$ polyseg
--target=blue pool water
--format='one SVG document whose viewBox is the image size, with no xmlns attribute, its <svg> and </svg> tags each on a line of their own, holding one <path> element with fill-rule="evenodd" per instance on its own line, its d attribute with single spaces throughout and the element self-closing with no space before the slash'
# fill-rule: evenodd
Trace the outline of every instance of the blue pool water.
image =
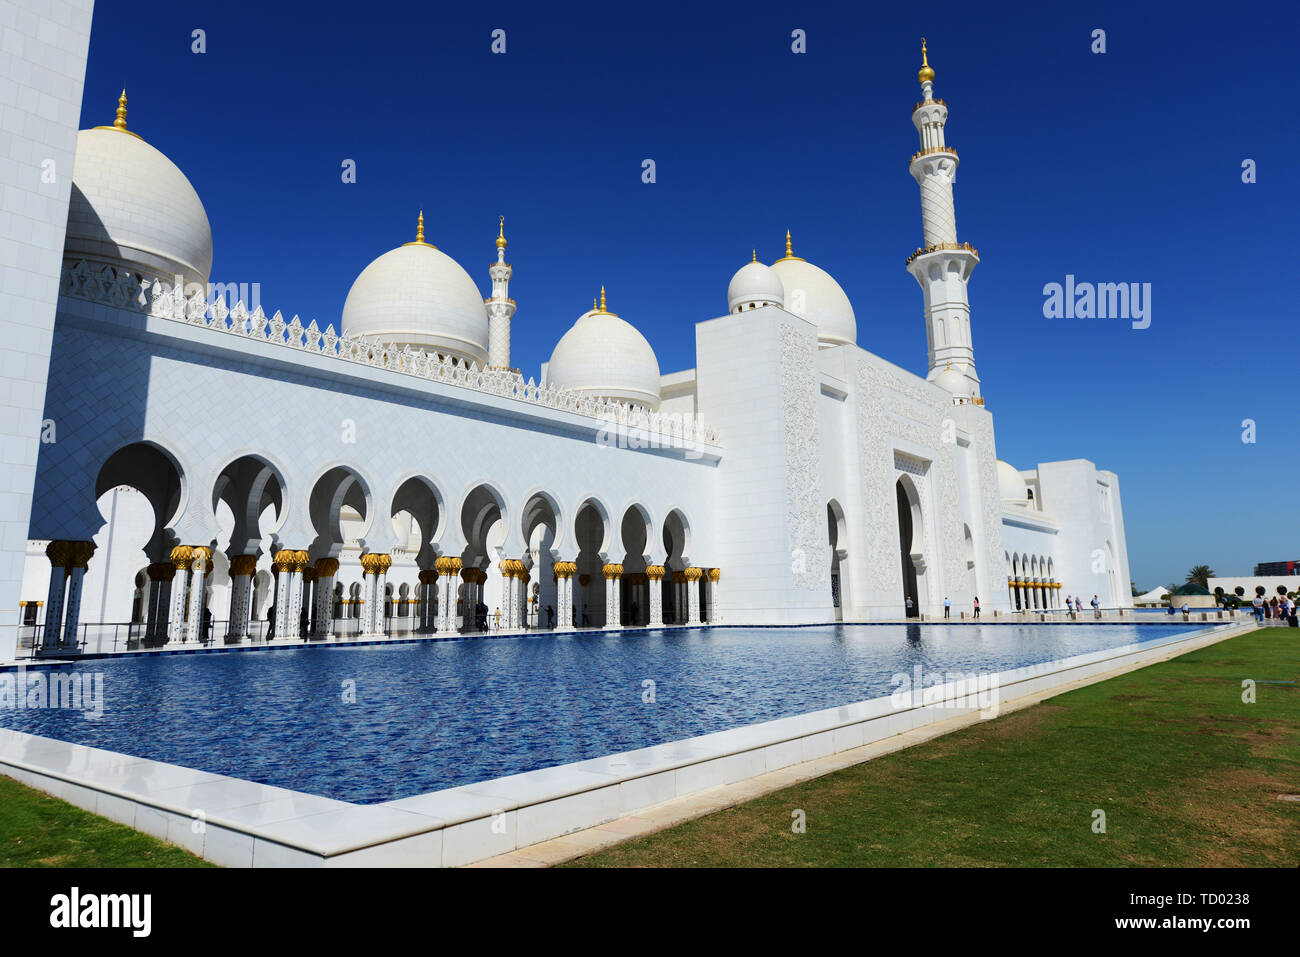
<svg viewBox="0 0 1300 957">
<path fill-rule="evenodd" d="M 0 710 L 0 726 L 343 800 L 373 803 L 667 742 L 890 694 L 892 675 L 913 669 L 993 672 L 1174 634 L 1179 628 L 1166 625 L 895 625 L 789 628 L 727 628 L 499 639 L 93 660 L 52 669 L 103 674 L 104 716 L 96 721 L 70 710 Z M 644 679 L 655 681 L 655 704 L 642 703 Z M 344 702 L 346 683 L 355 682 L 355 703 Z"/>
</svg>

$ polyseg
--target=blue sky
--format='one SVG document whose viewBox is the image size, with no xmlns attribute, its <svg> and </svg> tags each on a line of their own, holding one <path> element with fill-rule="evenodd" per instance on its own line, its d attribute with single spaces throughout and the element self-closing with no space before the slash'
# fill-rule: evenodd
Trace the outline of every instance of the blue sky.
<svg viewBox="0 0 1300 957">
<path fill-rule="evenodd" d="M 128 85 L 130 126 L 178 163 L 203 198 L 215 236 L 214 281 L 260 283 L 263 307 L 336 325 L 351 281 L 374 257 L 413 237 L 417 210 L 425 210 L 427 239 L 458 260 L 486 292 L 498 215 L 505 215 L 514 280 L 513 360 L 530 376 L 604 283 L 611 307 L 646 333 L 665 372 L 693 366 L 693 323 L 724 313 L 727 281 L 755 247 L 767 262 L 782 256 L 785 229 L 792 229 L 796 252 L 834 274 L 855 305 L 859 345 L 922 375 L 927 370 L 921 295 L 903 260 L 922 241 L 918 194 L 906 164 L 918 146 L 909 111 L 918 98 L 919 36 L 927 36 L 937 93 L 950 107 L 947 137 L 963 160 L 956 184 L 958 235 L 982 252 L 969 288 L 976 359 L 1003 458 L 1024 469 L 1039 461 L 1085 457 L 1120 474 L 1133 577 L 1143 589 L 1176 579 L 1202 561 L 1224 574 L 1248 574 L 1255 562 L 1300 557 L 1293 502 L 1300 455 L 1287 405 L 1295 376 L 1295 237 L 1294 8 L 1279 4 L 1018 6 L 931 3 L 916 11 L 897 5 L 638 4 L 633 6 L 297 4 L 107 2 L 95 11 L 81 126 L 111 123 L 120 86 Z M 1152 324 L 1143 331 L 1117 320 L 1043 318 L 1043 285 L 1070 275 L 1093 282 L 1151 282 Z M 490 53 L 492 29 L 506 29 L 507 54 Z M 790 52 L 793 29 L 807 31 L 807 54 Z M 1258 183 L 1241 183 L 1243 159 L 1257 161 Z M 1093 29 L 1106 30 L 1107 53 L 1090 52 Z M 656 160 L 657 183 L 641 182 L 642 159 Z M 191 53 L 193 29 L 206 30 L 207 53 Z M 357 161 L 357 183 L 341 182 L 343 160 Z M 1241 442 L 1244 418 L 1256 421 L 1257 442 Z"/>
</svg>

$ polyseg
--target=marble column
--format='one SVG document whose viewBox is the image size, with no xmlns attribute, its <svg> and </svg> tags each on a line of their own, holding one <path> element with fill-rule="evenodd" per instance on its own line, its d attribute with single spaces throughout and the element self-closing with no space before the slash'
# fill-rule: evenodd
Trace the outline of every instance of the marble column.
<svg viewBox="0 0 1300 957">
<path fill-rule="evenodd" d="M 605 581 L 605 621 L 604 628 L 609 629 L 618 629 L 621 625 L 621 579 L 623 572 L 623 565 L 616 563 L 607 563 L 602 566 L 602 571 Z"/>
<path fill-rule="evenodd" d="M 244 640 L 248 637 L 250 620 L 253 577 L 256 571 L 257 555 L 240 555 L 230 558 L 231 594 L 230 616 L 226 636 L 227 643 L 236 643 Z"/>
<path fill-rule="evenodd" d="M 164 644 L 173 640 L 184 641 L 185 633 L 188 591 L 192 565 L 195 559 L 192 546 L 179 545 L 173 548 L 170 556 L 177 573 L 171 596 L 171 604 L 167 632 L 161 639 Z"/>
<path fill-rule="evenodd" d="M 649 627 L 663 627 L 662 591 L 661 583 L 666 573 L 665 567 L 660 565 L 650 565 L 646 568 L 649 596 Z"/>
<path fill-rule="evenodd" d="M 63 616 L 68 574 L 68 566 L 71 560 L 71 542 L 56 540 L 47 545 L 46 553 L 51 563 L 50 583 L 45 608 L 44 626 L 41 643 L 41 649 L 53 649 L 58 647 L 62 640 Z"/>
<path fill-rule="evenodd" d="M 505 559 L 499 565 L 503 578 L 503 627 L 510 630 L 520 630 L 523 626 L 520 595 L 527 573 L 522 561 L 515 559 Z"/>
<path fill-rule="evenodd" d="M 373 637 L 383 634 L 385 622 L 385 590 L 386 574 L 391 565 L 391 556 L 381 553 L 364 553 L 360 558 L 365 578 L 366 604 L 363 608 L 363 626 L 364 636 Z"/>
<path fill-rule="evenodd" d="M 573 608 L 573 578 L 577 570 L 576 563 L 561 561 L 553 564 L 553 572 L 557 586 L 556 605 L 556 631 L 574 631 Z"/>
<path fill-rule="evenodd" d="M 701 624 L 701 605 L 700 601 L 701 593 L 700 581 L 704 574 L 703 569 L 699 567 L 688 567 L 684 572 L 685 586 L 687 593 L 687 624 L 697 626 Z"/>
<path fill-rule="evenodd" d="M 711 624 L 718 623 L 721 619 L 718 613 L 718 600 L 720 576 L 720 569 L 715 567 L 708 570 L 708 579 L 710 583 L 708 591 L 709 596 L 708 621 Z"/>
<path fill-rule="evenodd" d="M 477 573 L 478 569 L 473 567 L 463 567 L 459 577 L 464 584 L 462 604 L 463 613 L 462 632 L 471 632 L 476 630 L 476 609 L 478 601 Z"/>
<path fill-rule="evenodd" d="M 417 590 L 418 598 L 418 627 L 420 631 L 426 633 L 434 628 L 434 616 L 433 612 L 435 605 L 434 597 L 438 575 L 437 570 L 421 570 L 418 577 L 419 583 Z"/>
<path fill-rule="evenodd" d="M 435 561 L 435 569 L 439 575 L 438 582 L 440 597 L 437 616 L 438 630 L 447 633 L 456 631 L 456 584 L 463 561 L 458 557 L 442 556 Z"/>
<path fill-rule="evenodd" d="M 70 543 L 68 586 L 66 590 L 64 621 L 60 643 L 65 648 L 73 649 L 80 643 L 79 628 L 79 618 L 83 583 L 89 561 L 95 550 L 95 543 L 87 541 L 74 541 Z"/>
<path fill-rule="evenodd" d="M 315 562 L 315 589 L 314 600 L 315 610 L 313 622 L 313 637 L 320 639 L 329 639 L 333 637 L 334 595 L 335 581 L 339 566 L 338 559 L 330 557 L 320 557 Z"/>
<path fill-rule="evenodd" d="M 316 609 L 314 598 L 316 586 L 316 574 L 314 566 L 308 561 L 300 574 L 301 582 L 301 607 L 307 611 L 305 625 L 299 636 L 306 638 L 314 632 L 314 616 Z"/>
<path fill-rule="evenodd" d="M 530 589 L 531 575 L 526 567 L 522 567 L 522 571 L 517 575 L 519 595 L 519 628 L 526 629 L 531 628 L 530 601 Z"/>
<path fill-rule="evenodd" d="M 147 643 L 160 642 L 165 638 L 173 579 L 177 569 L 170 561 L 151 563 L 147 569 L 150 582 L 149 600 L 147 610 L 144 638 Z"/>
<path fill-rule="evenodd" d="M 194 642 L 207 639 L 204 627 L 204 611 L 206 607 L 206 584 L 212 567 L 211 550 L 208 546 L 192 546 L 193 559 L 190 572 L 188 607 L 185 625 L 185 642 Z"/>
</svg>

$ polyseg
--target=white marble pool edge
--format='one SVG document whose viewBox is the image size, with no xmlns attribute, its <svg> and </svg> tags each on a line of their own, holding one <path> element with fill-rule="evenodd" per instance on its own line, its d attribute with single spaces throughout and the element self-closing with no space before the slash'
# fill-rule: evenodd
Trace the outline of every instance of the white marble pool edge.
<svg viewBox="0 0 1300 957">
<path fill-rule="evenodd" d="M 946 685 L 928 692 L 931 703 L 897 708 L 887 696 L 632 751 L 476 783 L 374 805 L 360 805 L 0 728 L 0 773 L 87 810 L 182 847 L 217 864 L 236 867 L 319 866 L 458 866 L 489 858 L 607 822 L 688 795 L 855 748 L 979 709 L 953 703 L 962 688 Z M 1250 631 L 1255 625 L 1244 621 L 1116 647 L 997 673 L 998 704 L 1188 651 Z"/>
</svg>

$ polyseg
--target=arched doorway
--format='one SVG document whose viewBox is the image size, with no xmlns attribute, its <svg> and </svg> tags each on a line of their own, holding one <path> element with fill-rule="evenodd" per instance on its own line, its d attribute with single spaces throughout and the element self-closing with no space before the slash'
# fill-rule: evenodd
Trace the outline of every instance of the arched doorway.
<svg viewBox="0 0 1300 957">
<path fill-rule="evenodd" d="M 924 569 L 923 548 L 923 528 L 918 491 L 908 475 L 904 475 L 896 482 L 896 493 L 899 529 L 900 555 L 903 589 L 903 604 L 908 617 L 918 616 L 922 610 L 922 591 Z M 908 599 L 911 599 L 911 609 L 907 609 Z"/>
<path fill-rule="evenodd" d="M 828 540 L 831 553 L 830 574 L 832 603 L 835 621 L 844 621 L 844 608 L 846 604 L 847 574 L 847 544 L 846 525 L 843 510 L 837 501 L 832 499 L 827 505 Z"/>
</svg>

